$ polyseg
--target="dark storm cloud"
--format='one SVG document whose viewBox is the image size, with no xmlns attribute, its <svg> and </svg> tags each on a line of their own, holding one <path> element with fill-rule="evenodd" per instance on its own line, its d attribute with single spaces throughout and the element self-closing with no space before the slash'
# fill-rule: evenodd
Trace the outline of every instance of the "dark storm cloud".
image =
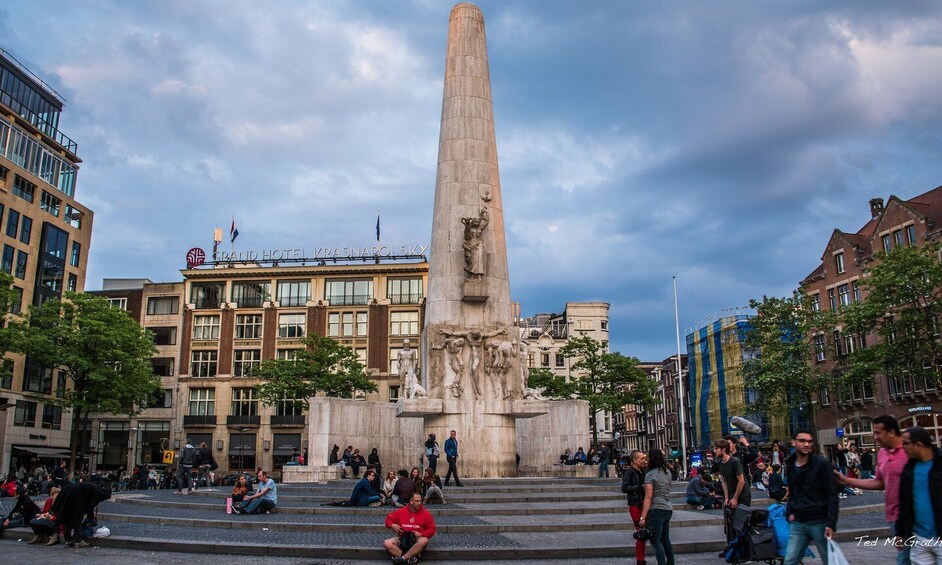
<svg viewBox="0 0 942 565">
<path fill-rule="evenodd" d="M 481 1 L 486 19 L 513 292 L 525 312 L 561 311 L 567 301 L 600 300 L 612 303 L 612 347 L 647 360 L 663 359 L 675 349 L 671 276 L 677 274 L 682 327 L 764 294 L 786 294 L 815 266 L 833 227 L 854 231 L 868 219 L 867 199 L 892 193 L 907 198 L 941 184 L 939 150 L 942 145 L 942 17 L 937 3 L 840 2 L 602 3 Z M 237 217 L 243 249 L 345 244 L 370 241 L 377 208 L 383 209 L 383 233 L 388 242 L 428 242 L 449 4 L 417 0 L 410 3 L 99 2 L 18 4 L 0 10 L 1 42 L 69 99 L 62 128 L 80 143 L 79 199 L 97 211 L 88 286 L 113 275 L 175 281 L 188 247 L 208 247 L 212 229 Z"/>
</svg>

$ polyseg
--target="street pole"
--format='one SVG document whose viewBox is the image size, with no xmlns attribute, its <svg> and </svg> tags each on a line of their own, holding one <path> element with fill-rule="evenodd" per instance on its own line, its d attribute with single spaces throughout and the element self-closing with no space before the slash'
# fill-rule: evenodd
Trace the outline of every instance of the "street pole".
<svg viewBox="0 0 942 565">
<path fill-rule="evenodd" d="M 248 430 L 244 428 L 240 428 L 240 442 L 239 451 L 240 455 L 239 462 L 239 475 L 243 474 L 243 466 L 244 442 L 244 433 Z"/>
<path fill-rule="evenodd" d="M 686 405 L 684 391 L 684 385 L 681 364 L 681 347 L 677 293 L 676 275 L 672 277 L 674 300 L 676 339 L 677 350 L 676 367 L 677 376 L 680 376 L 679 382 L 680 384 L 677 394 L 680 404 L 679 414 L 680 418 L 680 438 L 682 458 L 682 468 L 685 477 L 687 473 L 687 455 L 686 432 Z"/>
</svg>

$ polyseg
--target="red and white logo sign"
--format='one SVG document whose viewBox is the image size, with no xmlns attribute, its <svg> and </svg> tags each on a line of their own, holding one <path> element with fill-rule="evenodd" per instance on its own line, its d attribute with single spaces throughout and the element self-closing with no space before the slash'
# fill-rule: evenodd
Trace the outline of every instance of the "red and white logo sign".
<svg viewBox="0 0 942 565">
<path fill-rule="evenodd" d="M 190 268 L 196 267 L 204 264 L 205 260 L 205 253 L 202 249 L 198 248 L 191 248 L 186 255 L 187 267 Z"/>
</svg>

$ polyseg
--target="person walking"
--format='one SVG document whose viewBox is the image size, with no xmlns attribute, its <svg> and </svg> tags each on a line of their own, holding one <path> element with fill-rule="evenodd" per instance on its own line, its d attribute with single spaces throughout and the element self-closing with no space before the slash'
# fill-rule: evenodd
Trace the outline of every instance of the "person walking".
<svg viewBox="0 0 942 565">
<path fill-rule="evenodd" d="M 603 477 L 608 478 L 610 477 L 609 472 L 609 465 L 610 461 L 611 453 L 608 446 L 603 444 L 603 446 L 599 454 L 599 471 L 598 476 L 599 478 Z"/>
<path fill-rule="evenodd" d="M 895 536 L 895 526 L 899 513 L 899 495 L 900 479 L 908 458 L 902 444 L 900 428 L 897 420 L 889 415 L 880 415 L 872 421 L 872 429 L 874 440 L 881 447 L 878 453 L 875 478 L 869 479 L 850 479 L 835 470 L 836 479 L 839 484 L 866 490 L 885 490 L 885 518 Z M 910 547 L 898 547 L 896 565 L 910 565 Z"/>
<path fill-rule="evenodd" d="M 440 456 L 440 451 L 439 446 L 436 440 L 436 436 L 434 433 L 430 433 L 425 443 L 425 453 L 428 463 L 428 468 L 432 470 L 433 474 L 437 472 L 437 462 Z"/>
<path fill-rule="evenodd" d="M 174 494 L 189 494 L 190 490 L 190 484 L 192 468 L 196 461 L 197 451 L 187 438 L 185 445 L 180 451 L 178 457 L 178 468 L 177 475 L 178 487 Z"/>
<path fill-rule="evenodd" d="M 626 499 L 628 510 L 636 531 L 641 530 L 640 518 L 645 497 L 644 486 L 644 478 L 647 462 L 647 456 L 639 450 L 633 450 L 630 454 L 630 463 L 622 475 L 622 492 L 626 494 Z M 638 565 L 646 565 L 645 556 L 645 540 L 635 539 L 635 552 Z"/>
<path fill-rule="evenodd" d="M 871 479 L 874 475 L 874 464 L 872 452 L 868 447 L 862 450 L 860 457 L 860 478 L 865 479 Z"/>
<path fill-rule="evenodd" d="M 644 482 L 645 496 L 639 522 L 642 527 L 647 527 L 652 531 L 651 541 L 658 565 L 674 565 L 674 555 L 669 533 L 669 525 L 673 512 L 670 498 L 671 494 L 671 475 L 663 454 L 658 448 L 648 451 L 648 468 Z"/>
<path fill-rule="evenodd" d="M 839 513 L 838 488 L 830 464 L 822 458 L 813 454 L 813 435 L 808 430 L 800 430 L 795 433 L 794 441 L 796 448 L 796 454 L 785 461 L 788 468 L 787 479 L 788 499 L 786 514 L 790 523 L 790 531 L 784 565 L 798 565 L 810 542 L 814 542 L 819 551 L 824 565 L 828 563 L 827 539 L 831 539 L 835 531 Z"/>
<path fill-rule="evenodd" d="M 205 485 L 208 489 L 211 486 L 210 473 L 216 465 L 211 452 L 207 446 L 206 442 L 201 442 L 196 457 L 195 466 L 198 466 L 198 475 L 196 481 L 191 490 L 196 491 L 200 485 L 201 481 L 205 480 Z"/>
<path fill-rule="evenodd" d="M 923 427 L 913 426 L 902 433 L 901 443 L 909 458 L 901 476 L 900 487 L 900 507 L 897 523 L 897 543 L 904 541 L 911 542 L 911 562 L 920 565 L 942 565 L 942 547 L 938 544 L 942 536 L 942 454 L 937 451 L 928 432 Z"/>
<path fill-rule="evenodd" d="M 444 482 L 444 486 L 449 486 L 449 480 L 453 475 L 456 487 L 463 487 L 458 475 L 457 460 L 459 456 L 458 447 L 458 443 L 455 430 L 451 430 L 449 439 L 445 440 L 444 448 L 448 464 L 448 468 Z"/>
</svg>

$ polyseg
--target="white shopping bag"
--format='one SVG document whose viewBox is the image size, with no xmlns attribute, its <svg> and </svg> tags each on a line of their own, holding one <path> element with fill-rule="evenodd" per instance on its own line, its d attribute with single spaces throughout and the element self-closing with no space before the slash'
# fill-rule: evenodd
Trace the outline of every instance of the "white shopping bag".
<svg viewBox="0 0 942 565">
<path fill-rule="evenodd" d="M 828 561 L 829 565 L 850 565 L 839 546 L 833 539 L 828 539 L 827 543 L 828 551 Z"/>
</svg>

